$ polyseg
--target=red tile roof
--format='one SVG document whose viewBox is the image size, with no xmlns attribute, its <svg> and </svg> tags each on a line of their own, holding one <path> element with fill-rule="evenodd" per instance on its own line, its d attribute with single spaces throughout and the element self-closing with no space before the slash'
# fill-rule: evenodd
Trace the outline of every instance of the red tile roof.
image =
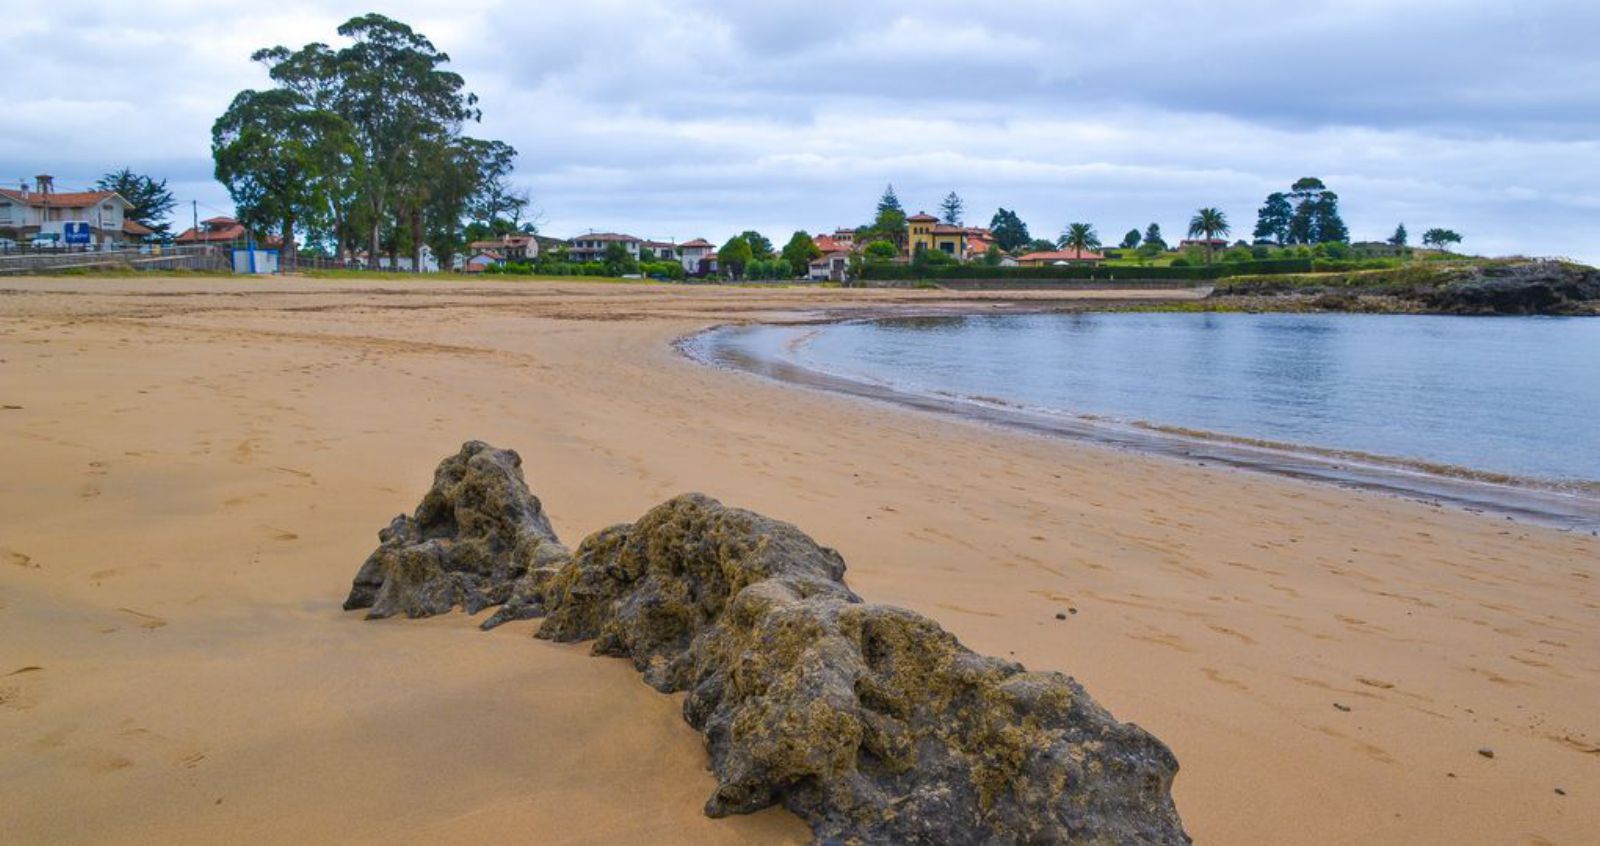
<svg viewBox="0 0 1600 846">
<path fill-rule="evenodd" d="M 813 240 L 816 245 L 823 253 L 827 253 L 850 250 L 851 245 L 840 241 L 833 236 L 825 235 L 818 235 Z"/>
<path fill-rule="evenodd" d="M 225 217 L 216 217 L 203 221 L 204 228 L 198 232 L 193 228 L 187 229 L 173 240 L 178 243 L 224 243 L 247 238 L 247 231 L 236 219 Z"/>
<path fill-rule="evenodd" d="M 714 245 L 704 239 L 698 238 L 680 245 L 682 248 L 715 249 Z"/>
<path fill-rule="evenodd" d="M 1104 256 L 1098 252 L 1071 250 L 1062 250 L 1058 251 L 1038 252 L 1028 253 L 1018 257 L 1017 262 L 1024 263 L 1032 261 L 1050 263 L 1061 261 L 1099 261 L 1104 260 Z"/>
<path fill-rule="evenodd" d="M 204 244 L 227 243 L 246 240 L 249 236 L 249 231 L 234 218 L 220 216 L 201 222 L 208 227 L 197 234 L 193 228 L 186 230 L 174 239 L 174 243 L 199 243 Z M 272 235 L 266 235 L 258 240 L 258 247 L 275 248 L 282 246 L 282 238 Z"/>
<path fill-rule="evenodd" d="M 89 191 L 85 192 L 43 193 L 32 191 L 25 193 L 19 190 L 0 188 L 0 193 L 19 202 L 39 206 L 47 205 L 58 208 L 83 208 L 93 206 L 107 199 L 116 198 L 126 207 L 131 207 L 131 203 L 113 191 Z"/>
<path fill-rule="evenodd" d="M 908 222 L 937 222 L 938 218 L 934 216 L 923 213 L 916 214 L 907 218 Z"/>
<path fill-rule="evenodd" d="M 135 221 L 129 220 L 124 220 L 122 231 L 127 234 L 139 236 L 147 236 L 153 234 L 153 230 Z"/>
<path fill-rule="evenodd" d="M 589 233 L 575 236 L 570 240 L 576 241 L 581 240 L 600 241 L 642 242 L 642 239 L 630 235 L 614 233 Z"/>
</svg>

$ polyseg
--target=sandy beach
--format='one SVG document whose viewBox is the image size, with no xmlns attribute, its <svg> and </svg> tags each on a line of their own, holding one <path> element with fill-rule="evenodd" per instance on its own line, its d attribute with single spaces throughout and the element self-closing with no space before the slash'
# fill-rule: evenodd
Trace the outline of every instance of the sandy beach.
<svg viewBox="0 0 1600 846">
<path fill-rule="evenodd" d="M 807 827 L 781 809 L 716 821 L 700 814 L 713 785 L 699 737 L 626 663 L 532 639 L 533 622 L 481 633 L 469 617 L 371 623 L 339 609 L 353 575 L 388 519 L 415 506 L 439 460 L 473 437 L 520 451 L 529 482 L 568 544 L 687 490 L 790 521 L 844 555 L 855 592 L 932 616 L 974 649 L 1075 676 L 1100 703 L 1169 743 L 1181 764 L 1174 795 L 1188 830 L 1200 843 L 1595 843 L 1600 831 L 1600 538 L 1400 498 L 1100 447 L 793 387 L 693 363 L 672 348 L 674 339 L 719 323 L 903 307 L 986 309 L 1067 295 L 766 289 L 569 283 L 77 278 L 0 280 L 0 842 L 8 843 L 341 842 L 806 842 Z"/>
</svg>

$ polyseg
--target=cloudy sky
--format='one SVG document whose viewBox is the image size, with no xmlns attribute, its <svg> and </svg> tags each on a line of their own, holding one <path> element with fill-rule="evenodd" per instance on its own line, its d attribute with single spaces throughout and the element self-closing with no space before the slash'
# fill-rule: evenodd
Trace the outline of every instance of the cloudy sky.
<svg viewBox="0 0 1600 846">
<path fill-rule="evenodd" d="M 1600 258 L 1600 52 L 1592 45 L 1600 14 L 1596 0 L 1210 0 L 1151 0 L 1138 4 L 1065 0 L 753 3 L 712 0 L 547 0 L 361 3 L 292 0 L 250 6 L 154 0 L 58 4 L 0 0 L 8 60 L 0 81 L 0 181 L 50 171 L 64 190 L 124 165 L 168 178 L 183 202 L 198 200 L 202 217 L 231 210 L 226 192 L 210 178 L 209 127 L 239 89 L 266 86 L 265 73 L 247 58 L 256 47 L 338 41 L 334 28 L 352 15 L 376 10 L 412 24 L 451 56 L 485 110 L 473 134 L 508 141 L 521 151 L 516 179 L 534 194 L 548 234 L 617 229 L 652 238 L 723 238 L 751 226 L 775 237 L 866 222 L 882 186 L 892 182 L 909 210 L 933 209 L 950 189 L 966 198 L 969 222 L 986 223 L 998 205 L 1017 210 L 1036 235 L 1053 237 L 1070 221 L 1091 221 L 1108 241 L 1156 220 L 1171 237 L 1199 205 L 1219 205 L 1246 238 L 1264 195 L 1306 175 L 1320 176 L 1339 193 L 1355 239 L 1383 239 L 1403 220 L 1415 237 L 1432 225 L 1457 229 L 1471 251 Z"/>
</svg>

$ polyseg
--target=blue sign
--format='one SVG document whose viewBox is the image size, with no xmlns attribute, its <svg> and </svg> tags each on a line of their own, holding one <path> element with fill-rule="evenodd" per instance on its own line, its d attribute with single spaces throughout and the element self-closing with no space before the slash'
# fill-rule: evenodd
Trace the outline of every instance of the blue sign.
<svg viewBox="0 0 1600 846">
<path fill-rule="evenodd" d="M 63 225 L 65 243 L 69 245 L 87 245 L 91 243 L 91 228 L 88 222 L 67 222 Z"/>
</svg>

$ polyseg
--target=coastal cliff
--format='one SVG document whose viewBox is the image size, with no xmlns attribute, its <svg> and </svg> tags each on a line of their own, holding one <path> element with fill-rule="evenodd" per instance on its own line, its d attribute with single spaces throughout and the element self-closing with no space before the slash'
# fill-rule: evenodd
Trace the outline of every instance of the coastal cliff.
<svg viewBox="0 0 1600 846">
<path fill-rule="evenodd" d="M 683 717 L 704 736 L 718 784 L 704 811 L 711 816 L 751 812 L 780 803 L 809 823 L 817 842 L 1025 842 L 1188 843 L 1170 794 L 1178 762 L 1161 741 L 1134 725 L 1118 722 L 1069 677 L 973 653 L 932 620 L 909 611 L 865 602 L 844 584 L 845 562 L 795 527 L 694 493 L 673 498 L 637 521 L 597 531 L 568 556 L 526 485 L 517 453 L 471 441 L 439 466 L 434 483 L 413 516 L 397 516 L 357 575 L 345 608 L 370 610 L 369 617 L 423 616 L 501 605 L 485 629 L 515 619 L 546 618 L 536 636 L 561 642 L 594 641 L 594 654 L 626 658 L 661 692 L 687 692 Z"/>
</svg>

